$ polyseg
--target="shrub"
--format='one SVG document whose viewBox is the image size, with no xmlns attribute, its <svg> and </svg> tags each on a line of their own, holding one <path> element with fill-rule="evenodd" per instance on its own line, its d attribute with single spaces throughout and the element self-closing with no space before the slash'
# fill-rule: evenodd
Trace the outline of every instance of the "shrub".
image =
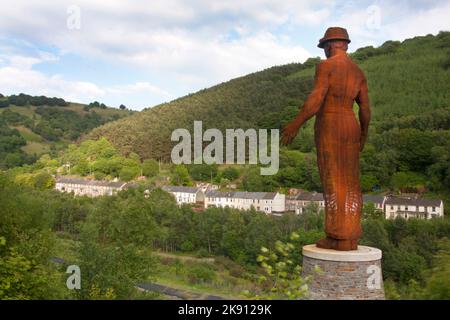
<svg viewBox="0 0 450 320">
<path fill-rule="evenodd" d="M 188 273 L 188 280 L 190 284 L 195 284 L 214 281 L 213 280 L 217 277 L 214 271 L 211 267 L 211 266 L 205 263 L 201 264 L 197 264 L 191 267 Z"/>
</svg>

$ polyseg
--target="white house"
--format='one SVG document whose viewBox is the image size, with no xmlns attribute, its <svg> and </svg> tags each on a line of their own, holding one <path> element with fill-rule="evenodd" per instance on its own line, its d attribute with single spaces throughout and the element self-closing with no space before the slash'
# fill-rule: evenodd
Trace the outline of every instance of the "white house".
<svg viewBox="0 0 450 320">
<path fill-rule="evenodd" d="M 76 196 L 83 196 L 83 195 L 91 197 L 102 196 L 106 195 L 109 196 L 116 194 L 119 191 L 124 189 L 127 184 L 121 181 L 107 181 L 91 180 L 76 178 L 57 177 L 56 180 L 55 189 L 61 192 L 73 193 Z"/>
<path fill-rule="evenodd" d="M 181 205 L 182 204 L 190 204 L 203 203 L 205 200 L 205 194 L 200 188 L 183 186 L 163 186 L 162 189 L 163 190 L 170 193 L 175 197 L 177 204 Z"/>
<path fill-rule="evenodd" d="M 406 219 L 413 218 L 419 218 L 430 219 L 439 217 L 443 217 L 444 213 L 444 206 L 442 200 L 423 199 L 409 198 L 387 197 L 384 204 L 385 208 L 384 212 L 386 218 L 395 218 L 399 216 Z"/>
<path fill-rule="evenodd" d="M 241 210 L 250 210 L 252 207 L 256 210 L 272 214 L 279 214 L 285 212 L 285 195 L 275 192 L 230 192 L 210 191 L 206 193 L 205 204 L 205 208 L 210 206 L 235 208 Z"/>
<path fill-rule="evenodd" d="M 384 211 L 384 207 L 385 201 L 387 197 L 386 196 L 376 195 L 363 195 L 363 202 L 364 204 L 373 203 L 376 209 Z"/>
</svg>

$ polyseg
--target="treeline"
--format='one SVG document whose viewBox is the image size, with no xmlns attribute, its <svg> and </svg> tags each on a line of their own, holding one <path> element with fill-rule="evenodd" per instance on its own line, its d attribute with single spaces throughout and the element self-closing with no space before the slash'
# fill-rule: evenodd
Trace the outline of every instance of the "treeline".
<svg viewBox="0 0 450 320">
<path fill-rule="evenodd" d="M 298 233 L 299 237 L 295 243 L 298 253 L 295 259 L 301 262 L 301 245 L 313 243 L 323 236 L 324 212 L 317 213 L 317 207 L 311 206 L 304 215 L 285 214 L 281 218 L 252 211 L 242 211 L 225 208 L 209 208 L 201 213 L 195 212 L 188 206 L 178 207 L 173 196 L 151 185 L 143 185 L 121 192 L 117 196 L 96 198 L 76 197 L 51 190 L 39 190 L 33 187 L 19 187 L 5 174 L 0 176 L 0 270 L 3 282 L 16 281 L 0 293 L 0 297 L 18 298 L 115 298 L 124 299 L 136 297 L 134 286 L 137 282 L 152 278 L 157 267 L 149 249 L 176 252 L 195 253 L 200 256 L 225 256 L 240 264 L 248 273 L 257 274 L 260 270 L 256 259 L 263 247 L 273 249 L 276 241 L 287 241 L 292 232 Z M 449 245 L 450 223 L 448 219 L 419 220 L 387 220 L 370 204 L 363 209 L 363 237 L 360 244 L 375 246 L 383 250 L 383 272 L 388 298 L 427 299 L 449 299 L 450 285 L 448 275 L 450 268 L 450 249 Z M 83 272 L 83 289 L 75 294 L 63 289 L 65 284 L 64 265 L 59 267 L 51 262 L 53 255 L 66 254 L 66 264 L 78 264 Z M 70 253 L 58 251 L 59 238 L 72 244 Z M 18 260 L 20 268 L 12 269 L 13 264 L 17 265 Z M 146 196 L 145 189 L 150 189 L 151 193 Z"/>
<path fill-rule="evenodd" d="M 107 107 L 104 103 L 100 103 L 97 101 L 95 101 L 90 103 L 84 107 L 84 110 L 87 111 L 93 108 L 95 108 L 106 109 Z"/>
<path fill-rule="evenodd" d="M 81 133 L 86 133 L 94 128 L 107 122 L 116 120 L 120 118 L 120 114 L 114 114 L 109 117 L 102 116 L 94 111 L 84 114 L 80 114 L 77 112 L 70 110 L 62 110 L 51 108 L 40 108 L 36 110 L 36 114 L 40 115 L 41 117 L 40 121 L 34 126 L 30 128 L 36 133 L 40 135 L 47 140 L 54 141 L 58 141 L 64 139 L 73 141 L 80 137 Z"/>
<path fill-rule="evenodd" d="M 29 105 L 34 106 L 66 106 L 70 104 L 61 98 L 41 96 L 33 96 L 22 93 L 18 95 L 11 95 L 6 97 L 0 94 L 0 108 L 5 108 L 11 105 L 20 106 L 25 106 Z"/>
<path fill-rule="evenodd" d="M 211 128 L 279 128 L 293 116 L 311 90 L 315 65 L 320 59 L 310 59 L 302 64 L 295 63 L 271 68 L 230 81 L 146 110 L 118 123 L 110 124 L 93 131 L 92 137 L 105 136 L 124 152 L 129 152 L 131 142 L 132 150 L 144 158 L 169 158 L 171 149 L 170 134 L 176 128 L 192 129 L 193 120 L 202 120 L 204 129 Z M 442 32 L 435 36 L 418 37 L 406 40 L 401 43 L 389 41 L 378 48 L 362 48 L 351 55 L 360 65 L 367 75 L 370 95 L 373 107 L 374 127 L 376 121 L 420 114 L 424 112 L 430 113 L 434 110 L 447 107 L 450 99 L 448 83 L 450 79 L 446 64 L 448 60 L 450 32 Z"/>
<path fill-rule="evenodd" d="M 58 101 L 56 105 L 65 107 L 54 107 L 53 98 L 35 97 L 22 94 L 0 99 L 0 101 L 11 101 L 14 107 L 0 108 L 0 126 L 4 135 L 2 137 L 3 141 L 0 150 L 0 168 L 10 168 L 32 163 L 37 157 L 31 151 L 34 150 L 39 154 L 39 145 L 49 146 L 51 150 L 61 149 L 70 142 L 76 141 L 82 135 L 107 122 L 117 120 L 130 114 L 130 111 L 119 110 L 108 108 L 102 104 L 92 106 L 85 110 L 89 106 L 75 105 L 69 105 Z M 29 154 L 22 151 L 22 147 L 26 146 L 28 142 L 34 143 L 38 146 L 32 149 Z M 19 108 L 16 108 L 17 96 L 20 100 Z M 22 111 L 21 106 L 33 107 Z"/>
<path fill-rule="evenodd" d="M 50 141 L 55 141 L 68 140 L 73 141 L 80 137 L 81 133 L 85 133 L 107 122 L 117 120 L 121 118 L 120 113 L 114 113 L 110 115 L 99 114 L 93 110 L 86 113 L 80 113 L 73 110 L 63 109 L 58 109 L 50 107 L 40 107 L 35 110 L 35 116 L 31 118 L 9 109 L 4 110 L 0 115 L 2 120 L 7 124 L 13 126 L 22 125 L 30 129 L 35 133 Z"/>
</svg>

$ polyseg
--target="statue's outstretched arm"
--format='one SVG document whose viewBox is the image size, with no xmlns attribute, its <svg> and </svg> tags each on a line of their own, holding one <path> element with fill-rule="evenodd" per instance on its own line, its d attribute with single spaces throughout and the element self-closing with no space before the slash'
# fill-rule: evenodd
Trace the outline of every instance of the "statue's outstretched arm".
<svg viewBox="0 0 450 320">
<path fill-rule="evenodd" d="M 318 64 L 316 68 L 314 88 L 307 98 L 303 106 L 300 110 L 297 116 L 293 121 L 288 124 L 283 128 L 282 143 L 285 144 L 290 144 L 297 134 L 299 129 L 302 125 L 319 111 L 322 104 L 326 95 L 328 90 L 328 85 L 329 67 L 328 62 L 324 61 Z"/>
</svg>

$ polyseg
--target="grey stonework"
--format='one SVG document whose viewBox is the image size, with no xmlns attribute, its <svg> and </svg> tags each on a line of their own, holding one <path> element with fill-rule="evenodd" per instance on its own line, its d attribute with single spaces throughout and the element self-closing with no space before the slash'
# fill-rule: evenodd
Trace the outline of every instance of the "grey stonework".
<svg viewBox="0 0 450 320">
<path fill-rule="evenodd" d="M 305 256 L 303 258 L 303 276 L 313 276 L 312 280 L 309 286 L 309 294 L 308 299 L 317 300 L 385 300 L 383 282 L 381 272 L 381 260 L 367 261 L 345 261 L 347 262 L 322 260 Z M 321 272 L 315 272 L 316 266 L 320 268 Z"/>
</svg>

